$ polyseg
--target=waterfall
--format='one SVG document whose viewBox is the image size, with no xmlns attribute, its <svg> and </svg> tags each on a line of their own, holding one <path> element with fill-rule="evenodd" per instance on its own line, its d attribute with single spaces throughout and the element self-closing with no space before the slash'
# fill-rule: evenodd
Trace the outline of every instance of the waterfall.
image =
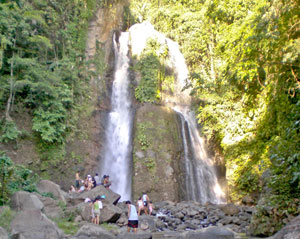
<svg viewBox="0 0 300 239">
<path fill-rule="evenodd" d="M 210 157 L 209 157 L 205 148 L 205 142 L 198 132 L 195 114 L 190 110 L 190 89 L 182 90 L 188 82 L 188 71 L 184 57 L 180 51 L 177 43 L 169 39 L 166 39 L 169 50 L 169 54 L 176 76 L 176 80 L 174 90 L 175 97 L 169 99 L 166 104 L 171 106 L 180 116 L 181 120 L 181 131 L 183 139 L 184 153 L 184 160 L 187 200 L 192 200 L 204 203 L 208 202 L 216 204 L 225 203 L 224 193 L 223 193 L 217 179 L 213 163 Z"/>
<path fill-rule="evenodd" d="M 124 32 L 120 34 L 119 39 L 114 35 L 113 42 L 115 57 L 115 69 L 111 100 L 111 112 L 109 113 L 108 124 L 106 132 L 105 151 L 100 170 L 102 175 L 109 175 L 112 182 L 111 189 L 121 195 L 121 200 L 129 200 L 131 197 L 131 161 L 132 147 L 131 143 L 132 127 L 132 120 L 131 99 L 129 91 L 129 59 L 128 55 L 129 49 L 128 45 L 129 39 L 129 32 Z"/>
</svg>

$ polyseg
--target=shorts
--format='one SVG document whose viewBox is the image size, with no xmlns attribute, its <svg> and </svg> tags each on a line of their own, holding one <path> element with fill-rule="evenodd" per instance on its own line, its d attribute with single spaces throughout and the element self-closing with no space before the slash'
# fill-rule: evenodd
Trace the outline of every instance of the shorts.
<svg viewBox="0 0 300 239">
<path fill-rule="evenodd" d="M 79 184 L 79 180 L 76 180 L 75 182 L 75 186 L 78 190 L 80 185 Z"/>
<path fill-rule="evenodd" d="M 94 210 L 94 212 L 95 216 L 99 216 L 100 214 L 100 210 Z"/>
<path fill-rule="evenodd" d="M 138 228 L 138 220 L 128 220 L 128 227 L 134 228 Z"/>
<path fill-rule="evenodd" d="M 149 202 L 145 201 L 143 202 L 144 206 L 147 206 L 149 204 L 147 203 Z"/>
</svg>

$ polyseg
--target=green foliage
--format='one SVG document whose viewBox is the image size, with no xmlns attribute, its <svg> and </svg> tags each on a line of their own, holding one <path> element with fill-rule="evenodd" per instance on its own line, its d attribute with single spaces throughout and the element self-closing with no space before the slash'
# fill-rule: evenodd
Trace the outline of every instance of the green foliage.
<svg viewBox="0 0 300 239">
<path fill-rule="evenodd" d="M 70 221 L 64 218 L 55 218 L 52 220 L 54 220 L 59 228 L 67 235 L 75 235 L 77 232 L 79 228 L 79 227 L 78 223 Z"/>
<path fill-rule="evenodd" d="M 150 145 L 149 144 L 149 139 L 148 139 L 146 134 L 147 124 L 143 123 L 138 123 L 137 126 L 137 139 L 140 145 L 142 150 L 146 150 Z"/>
<path fill-rule="evenodd" d="M 166 77 L 165 76 L 165 67 L 164 62 L 168 54 L 168 49 L 167 45 L 162 45 L 158 43 L 156 39 L 150 39 L 147 43 L 146 47 L 139 58 L 137 63 L 135 66 L 135 70 L 139 71 L 141 75 L 141 79 L 138 85 L 135 90 L 135 98 L 141 102 L 148 102 L 152 103 L 160 101 L 161 97 L 163 82 L 165 82 Z M 170 85 L 169 81 L 166 85 Z M 167 79 L 170 80 L 170 78 Z"/>
<path fill-rule="evenodd" d="M 289 217 L 299 215 L 300 211 L 299 204 L 299 199 L 292 199 L 284 195 L 273 195 L 268 198 L 268 200 L 264 202 L 264 204 L 256 207 L 256 213 L 251 220 L 251 226 L 253 229 L 253 236 L 270 236 L 281 229 L 282 226 L 284 226 L 284 221 L 287 221 Z M 269 228 L 273 228 L 273 231 L 268 230 Z"/>
<path fill-rule="evenodd" d="M 87 71 L 88 65 L 84 58 L 88 26 L 87 22 L 93 15 L 97 8 L 110 5 L 111 1 L 94 0 L 80 1 L 75 0 L 61 1 L 54 0 L 50 3 L 46 1 L 29 1 L 21 0 L 17 2 L 0 3 L 0 85 L 0 107 L 2 111 L 6 107 L 6 112 L 11 113 L 13 104 L 21 104 L 28 108 L 33 117 L 33 129 L 45 144 L 63 144 L 70 129 L 75 127 L 77 117 L 70 118 L 73 112 L 77 112 L 88 89 L 89 75 Z M 18 131 L 11 124 L 4 127 L 5 133 L 2 137 L 2 141 L 17 139 Z M 103 72 L 102 66 L 97 66 L 98 72 Z"/>
<path fill-rule="evenodd" d="M 8 207 L 7 206 L 3 206 L 5 207 L 0 208 L 0 227 L 4 228 L 7 231 L 11 230 L 10 229 L 10 225 L 15 216 L 16 213 Z"/>
<path fill-rule="evenodd" d="M 154 172 L 156 168 L 156 163 L 155 158 L 146 158 L 145 160 L 145 164 L 147 168 L 150 172 Z"/>
<path fill-rule="evenodd" d="M 15 141 L 20 135 L 21 133 L 22 132 L 18 130 L 16 125 L 14 121 L 8 121 L 3 120 L 1 121 L 0 122 L 0 142 L 7 143 L 11 141 Z"/>
<path fill-rule="evenodd" d="M 149 0 L 142 3 L 132 2 L 132 12 L 135 19 L 149 20 L 159 30 L 179 43 L 187 61 L 191 76 L 194 100 L 198 103 L 198 118 L 204 132 L 208 139 L 221 146 L 222 152 L 226 160 L 228 181 L 232 198 L 238 200 L 246 194 L 260 191 L 262 173 L 270 168 L 272 174 L 269 184 L 275 194 L 284 194 L 291 198 L 298 198 L 300 193 L 299 180 L 300 171 L 299 166 L 299 111 L 299 45 L 299 5 L 294 1 L 256 1 L 244 0 L 222 1 L 189 1 Z"/>
<path fill-rule="evenodd" d="M 155 102 L 157 99 L 157 93 L 158 71 L 159 61 L 155 55 L 151 54 L 141 58 L 137 65 L 137 69 L 141 72 L 142 78 L 138 86 L 135 90 L 135 98 L 141 102 Z"/>
<path fill-rule="evenodd" d="M 32 192 L 36 191 L 36 184 L 38 180 L 38 176 L 28 169 L 23 166 L 14 164 L 10 158 L 6 155 L 2 153 L 0 156 L 0 204 L 4 204 L 8 202 L 11 195 L 16 192 L 21 190 L 25 191 Z"/>
<path fill-rule="evenodd" d="M 113 231 L 119 228 L 114 224 L 110 223 L 109 224 L 107 223 L 102 223 L 101 226 L 102 227 L 106 230 L 109 231 Z"/>
<path fill-rule="evenodd" d="M 55 200 L 56 200 L 56 199 L 52 192 L 45 192 L 40 194 L 42 195 L 40 196 L 47 197 L 51 198 Z"/>
</svg>

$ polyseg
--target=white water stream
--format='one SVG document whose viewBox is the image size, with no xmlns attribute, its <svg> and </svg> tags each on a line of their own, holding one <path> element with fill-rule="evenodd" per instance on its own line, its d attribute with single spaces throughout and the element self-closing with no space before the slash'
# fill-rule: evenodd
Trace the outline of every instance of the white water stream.
<svg viewBox="0 0 300 239">
<path fill-rule="evenodd" d="M 172 69 L 174 70 L 176 76 L 173 96 L 168 96 L 164 103 L 175 110 L 180 115 L 181 121 L 181 131 L 183 139 L 184 153 L 185 178 L 186 192 L 185 198 L 188 200 L 194 200 L 203 203 L 209 202 L 216 204 L 225 203 L 225 196 L 218 182 L 212 160 L 208 155 L 205 146 L 205 142 L 204 138 L 200 137 L 197 127 L 196 118 L 194 112 L 191 111 L 190 106 L 191 103 L 190 90 L 187 89 L 183 91 L 182 90 L 188 82 L 188 77 L 189 73 L 185 61 L 184 57 L 180 51 L 178 44 L 155 30 L 153 26 L 147 22 L 142 22 L 144 23 L 134 25 L 130 28 L 131 40 L 131 48 L 133 54 L 140 55 L 145 46 L 148 39 L 153 38 L 157 40 L 160 44 L 167 44 L 169 51 L 169 57 Z"/>
<path fill-rule="evenodd" d="M 111 189 L 121 195 L 121 201 L 128 200 L 131 198 L 131 157 L 132 147 L 131 143 L 132 125 L 131 98 L 129 92 L 129 75 L 128 71 L 129 67 L 129 59 L 128 55 L 129 49 L 128 45 L 129 39 L 129 32 L 120 34 L 118 41 L 115 34 L 113 43 L 114 47 L 115 59 L 115 70 L 111 100 L 111 111 L 109 114 L 108 124 L 106 132 L 106 139 L 104 159 L 100 169 L 101 175 L 108 174 L 112 183 Z"/>
<path fill-rule="evenodd" d="M 190 101 L 189 90 L 182 91 L 188 79 L 188 70 L 183 56 L 180 51 L 177 43 L 165 37 L 154 29 L 152 25 L 148 23 L 143 23 L 132 26 L 129 33 L 121 33 L 118 43 L 114 36 L 115 65 L 115 72 L 111 100 L 112 104 L 112 108 L 109 114 L 108 124 L 106 134 L 106 142 L 104 159 L 100 169 L 102 174 L 109 174 L 112 181 L 111 189 L 121 195 L 121 201 L 131 199 L 131 159 L 132 147 L 131 143 L 132 127 L 132 115 L 129 91 L 129 59 L 128 54 L 129 34 L 131 39 L 131 50 L 133 55 L 139 55 L 146 46 L 146 41 L 150 38 L 156 38 L 160 43 L 168 45 L 170 61 L 176 76 L 176 80 L 174 90 L 174 96 L 168 98 L 165 103 L 167 106 L 171 107 L 180 115 L 182 124 L 181 131 L 183 137 L 186 192 L 185 199 L 198 201 L 202 203 L 208 202 L 217 204 L 225 202 L 224 198 L 224 194 L 219 186 L 212 160 L 206 153 L 204 139 L 200 137 L 198 132 L 195 115 L 190 109 Z"/>
<path fill-rule="evenodd" d="M 175 74 L 175 78 L 174 97 L 170 98 L 171 102 L 166 102 L 167 106 L 168 104 L 180 115 L 181 121 L 181 128 L 184 150 L 185 179 L 186 183 L 186 193 L 187 191 L 186 199 L 191 200 L 198 201 L 204 204 L 204 203 L 208 202 L 216 204 L 220 204 L 225 202 L 225 195 L 219 185 L 212 159 L 209 157 L 205 148 L 205 141 L 203 137 L 200 137 L 197 127 L 196 118 L 194 113 L 190 108 L 191 99 L 190 94 L 190 90 L 188 89 L 183 90 L 188 82 L 188 74 L 189 74 L 184 57 L 180 51 L 178 44 L 167 38 L 166 40 L 169 50 L 169 54 Z"/>
</svg>

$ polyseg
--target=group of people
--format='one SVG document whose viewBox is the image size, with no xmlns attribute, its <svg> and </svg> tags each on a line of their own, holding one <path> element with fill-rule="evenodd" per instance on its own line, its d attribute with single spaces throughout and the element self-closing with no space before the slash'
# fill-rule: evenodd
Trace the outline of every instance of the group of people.
<svg viewBox="0 0 300 239">
<path fill-rule="evenodd" d="M 151 202 L 147 194 L 143 192 L 142 196 L 140 197 L 139 198 L 137 202 L 138 210 L 138 215 L 140 215 L 142 211 L 147 215 L 149 215 L 147 214 L 151 215 L 153 210 L 152 200 Z"/>
<path fill-rule="evenodd" d="M 133 229 L 136 234 L 138 226 L 138 218 L 143 211 L 147 215 L 151 215 L 153 210 L 153 206 L 147 194 L 143 192 L 141 198 L 140 196 L 137 202 L 138 211 L 131 201 L 125 201 L 128 208 L 128 233 Z M 81 192 L 90 190 L 95 187 L 102 184 L 105 188 L 109 188 L 111 186 L 111 182 L 109 179 L 109 175 L 103 175 L 101 180 L 97 172 L 94 177 L 88 174 L 84 181 L 80 177 L 80 173 L 81 172 L 77 171 L 75 176 L 76 178 L 75 183 L 75 187 L 72 185 L 69 192 Z M 92 223 L 96 224 L 100 224 L 100 211 L 103 207 L 102 201 L 105 197 L 105 195 L 99 195 L 93 200 L 86 198 L 85 202 L 90 204 L 91 208 L 91 213 Z"/>
<path fill-rule="evenodd" d="M 72 192 L 79 192 L 88 191 L 95 187 L 99 185 L 103 185 L 105 188 L 109 188 L 111 186 L 111 182 L 109 179 L 109 175 L 104 175 L 100 180 L 100 178 L 97 172 L 95 175 L 96 176 L 86 175 L 88 176 L 84 179 L 86 180 L 81 179 L 79 170 L 78 172 L 77 170 L 75 177 L 75 188 L 72 184 L 69 190 L 70 194 Z"/>
<path fill-rule="evenodd" d="M 143 192 L 141 197 L 138 199 L 137 204 L 138 210 L 136 210 L 136 208 L 130 201 L 126 201 L 126 205 L 128 206 L 128 232 L 130 232 L 132 228 L 135 233 L 137 232 L 138 224 L 138 216 L 140 216 L 143 210 L 146 215 L 151 215 L 152 213 L 153 207 L 152 203 L 149 198 L 147 194 Z"/>
</svg>

